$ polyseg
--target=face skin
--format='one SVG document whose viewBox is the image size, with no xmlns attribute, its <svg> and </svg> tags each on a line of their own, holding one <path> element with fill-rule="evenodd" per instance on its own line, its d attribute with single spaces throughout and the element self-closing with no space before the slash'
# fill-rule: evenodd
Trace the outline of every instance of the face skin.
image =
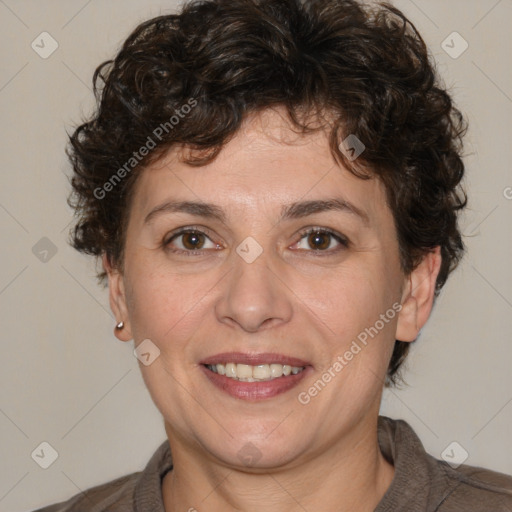
<svg viewBox="0 0 512 512">
<path fill-rule="evenodd" d="M 402 274 L 395 228 L 382 184 L 377 179 L 361 180 L 333 161 L 324 131 L 302 137 L 293 133 L 280 110 L 269 110 L 250 118 L 211 164 L 194 168 L 180 161 L 177 149 L 142 172 L 135 189 L 127 231 L 123 273 L 111 268 L 106 258 L 102 259 L 109 275 L 111 307 L 125 328 L 115 334 L 123 341 L 135 340 L 135 347 L 148 338 L 161 350 L 153 364 L 140 366 L 147 388 L 164 418 L 175 468 L 164 478 L 162 489 L 166 510 L 224 510 L 265 511 L 320 510 L 374 510 L 393 479 L 393 468 L 381 455 L 377 441 L 377 419 L 384 380 L 395 339 L 413 341 L 430 314 L 440 262 L 439 249 L 429 254 L 410 276 Z M 210 356 L 232 351 L 250 353 L 271 352 L 304 359 L 311 367 L 297 386 L 276 396 L 258 400 L 237 399 L 211 384 L 199 362 Z M 355 339 L 396 304 L 403 307 L 306 405 L 298 400 L 348 350 Z M 280 219 L 282 208 L 294 202 L 336 199 L 351 203 L 353 209 L 323 211 L 297 218 Z M 160 211 L 144 222 L 150 212 L 170 200 L 212 203 L 225 213 L 224 221 L 183 212 Z M 250 264 L 235 250 L 247 237 L 251 236 L 264 251 Z M 349 241 L 345 246 L 333 236 L 309 237 L 302 232 L 310 228 L 324 228 Z M 250 468 L 239 458 L 250 442 L 258 454 Z M 193 228 L 206 236 L 180 235 L 165 245 L 180 228 Z"/>
</svg>

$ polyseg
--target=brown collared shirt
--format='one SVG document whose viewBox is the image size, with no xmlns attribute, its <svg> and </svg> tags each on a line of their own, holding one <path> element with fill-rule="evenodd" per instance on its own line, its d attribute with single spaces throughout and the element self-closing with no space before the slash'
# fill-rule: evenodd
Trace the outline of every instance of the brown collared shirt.
<svg viewBox="0 0 512 512">
<path fill-rule="evenodd" d="M 388 461 L 394 465 L 395 471 L 393 481 L 374 512 L 512 512 L 512 477 L 504 474 L 477 467 L 462 465 L 454 470 L 448 463 L 438 460 L 426 453 L 418 437 L 407 422 L 379 416 L 378 437 L 381 451 Z M 165 512 L 161 488 L 162 478 L 173 467 L 169 443 L 165 441 L 158 448 L 143 471 L 131 474 L 92 488 L 71 498 L 67 501 L 40 509 L 34 512 Z"/>
</svg>

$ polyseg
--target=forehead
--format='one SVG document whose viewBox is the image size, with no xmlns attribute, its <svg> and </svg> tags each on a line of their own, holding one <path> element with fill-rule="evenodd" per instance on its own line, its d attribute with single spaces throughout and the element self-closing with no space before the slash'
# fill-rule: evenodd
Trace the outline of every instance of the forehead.
<svg viewBox="0 0 512 512">
<path fill-rule="evenodd" d="M 215 160 L 203 166 L 193 168 L 181 159 L 187 154 L 185 148 L 174 148 L 161 159 L 144 170 L 137 181 L 132 208 L 141 215 L 170 199 L 203 202 L 217 204 L 240 220 L 240 214 L 282 213 L 282 207 L 293 202 L 332 198 L 341 198 L 366 212 L 370 218 L 376 218 L 383 215 L 387 209 L 384 187 L 378 179 L 362 180 L 343 168 L 334 160 L 329 145 L 327 132 L 322 130 L 304 135 L 298 134 L 280 110 L 268 110 L 248 118 L 237 133 L 224 147 Z"/>
</svg>

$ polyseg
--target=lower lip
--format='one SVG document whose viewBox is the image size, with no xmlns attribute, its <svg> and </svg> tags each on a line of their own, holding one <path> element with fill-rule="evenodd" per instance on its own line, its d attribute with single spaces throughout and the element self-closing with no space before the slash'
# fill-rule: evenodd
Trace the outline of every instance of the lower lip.
<svg viewBox="0 0 512 512">
<path fill-rule="evenodd" d="M 306 366 L 304 370 L 294 375 L 284 376 L 267 381 L 253 382 L 246 382 L 240 381 L 221 375 L 210 370 L 205 365 L 200 365 L 202 370 L 208 379 L 217 387 L 233 397 L 246 400 L 253 401 L 261 400 L 273 397 L 288 391 L 296 386 L 305 376 L 311 370 L 311 366 Z"/>
</svg>

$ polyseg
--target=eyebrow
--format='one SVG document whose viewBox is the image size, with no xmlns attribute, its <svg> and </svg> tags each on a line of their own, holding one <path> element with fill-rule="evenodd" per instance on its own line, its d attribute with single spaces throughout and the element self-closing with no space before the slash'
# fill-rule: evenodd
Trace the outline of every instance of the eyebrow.
<svg viewBox="0 0 512 512">
<path fill-rule="evenodd" d="M 351 214 L 360 219 L 365 225 L 369 225 L 370 221 L 367 213 L 349 202 L 342 198 L 330 198 L 332 199 L 301 201 L 292 203 L 282 207 L 280 221 L 303 218 L 316 213 L 331 211 L 338 211 Z M 225 224 L 227 219 L 225 212 L 219 206 L 209 203 L 197 201 L 186 201 L 170 200 L 153 208 L 144 219 L 145 224 L 150 223 L 156 217 L 163 214 L 172 213 L 187 213 L 196 216 L 217 220 Z"/>
</svg>

